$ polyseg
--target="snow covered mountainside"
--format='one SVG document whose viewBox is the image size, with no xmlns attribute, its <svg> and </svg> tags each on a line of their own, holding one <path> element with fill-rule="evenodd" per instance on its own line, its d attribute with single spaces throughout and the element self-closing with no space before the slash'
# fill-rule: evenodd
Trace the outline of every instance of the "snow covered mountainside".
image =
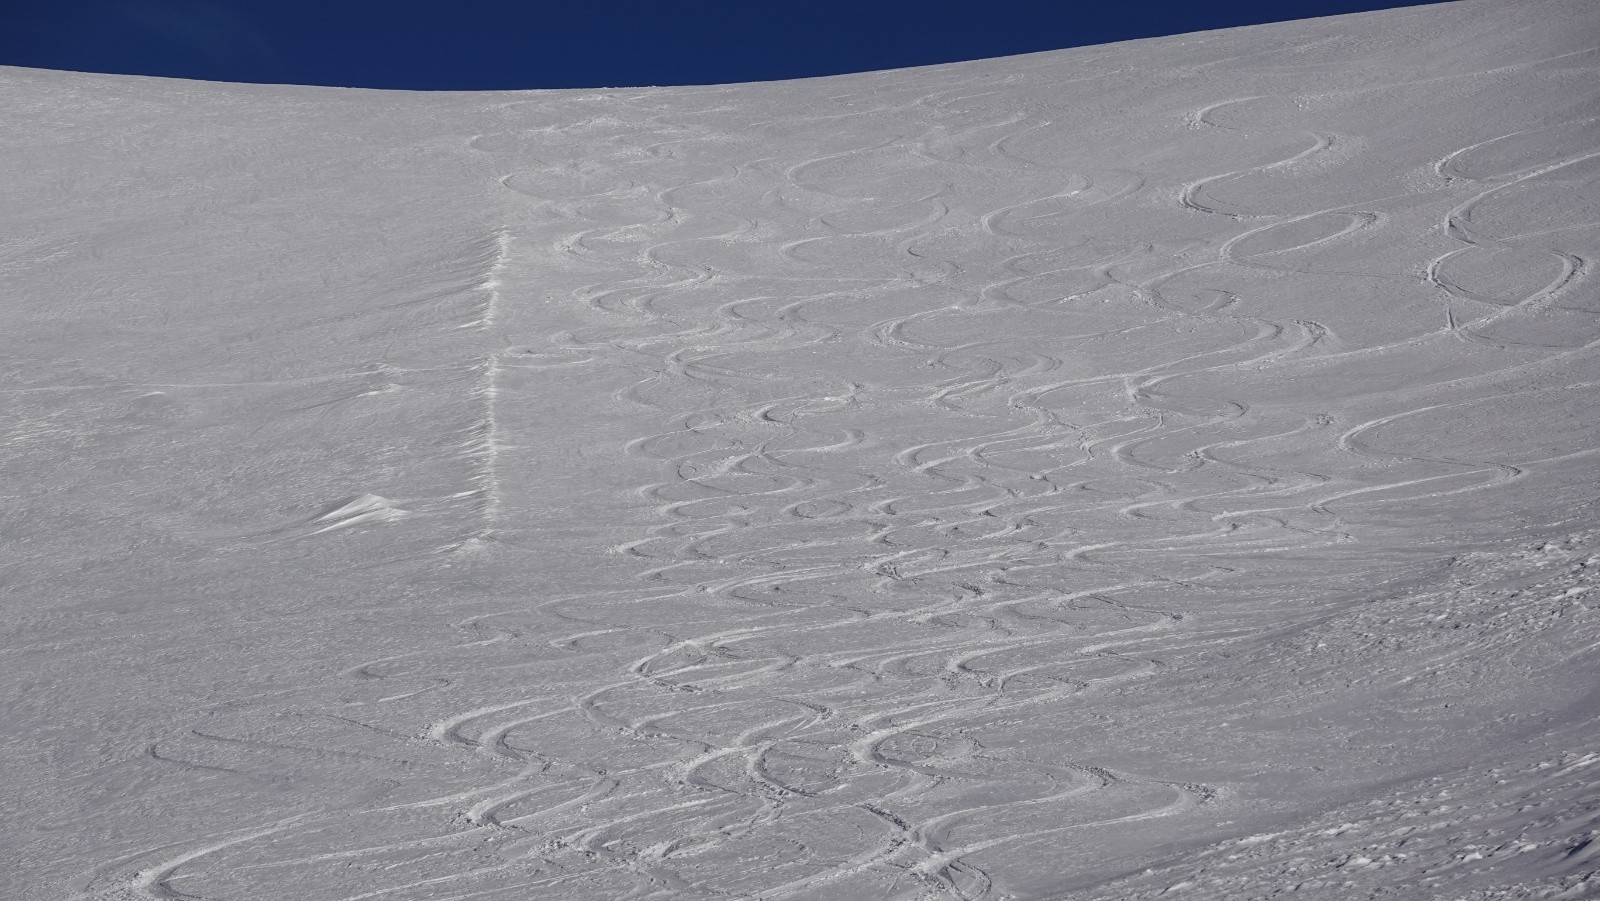
<svg viewBox="0 0 1600 901">
<path fill-rule="evenodd" d="M 903 71 L 721 87 L 441 95 L 234 85 L 0 69 L 0 429 L 3 759 L 0 896 L 18 901 L 588 899 L 1600 898 L 1600 509 L 1600 5 L 1587 0 L 1473 1 Z"/>
</svg>

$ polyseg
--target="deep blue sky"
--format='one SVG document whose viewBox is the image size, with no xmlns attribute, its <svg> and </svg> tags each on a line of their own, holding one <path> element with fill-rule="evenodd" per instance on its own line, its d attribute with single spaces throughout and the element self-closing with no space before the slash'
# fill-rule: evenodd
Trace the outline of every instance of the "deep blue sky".
<svg viewBox="0 0 1600 901">
<path fill-rule="evenodd" d="M 1116 0 L 742 0 L 566 0 L 432 0 L 0 0 L 0 64 L 234 81 L 444 90 L 696 84 L 789 78 L 972 59 L 1257 23 L 1412 5 L 1417 0 L 1144 0 L 1135 3 Z"/>
</svg>

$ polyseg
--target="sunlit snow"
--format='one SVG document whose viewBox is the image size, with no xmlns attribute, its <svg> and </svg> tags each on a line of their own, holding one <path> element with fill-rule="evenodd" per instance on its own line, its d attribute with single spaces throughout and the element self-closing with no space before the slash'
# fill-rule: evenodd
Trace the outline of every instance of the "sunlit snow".
<svg viewBox="0 0 1600 901">
<path fill-rule="evenodd" d="M 1600 5 L 1584 0 L 1473 1 L 901 71 L 727 87 L 437 94 L 218 84 L 0 69 L 0 306 L 4 761 L 0 896 L 10 899 L 345 901 L 704 899 L 1584 898 L 1600 895 L 1600 405 Z"/>
</svg>

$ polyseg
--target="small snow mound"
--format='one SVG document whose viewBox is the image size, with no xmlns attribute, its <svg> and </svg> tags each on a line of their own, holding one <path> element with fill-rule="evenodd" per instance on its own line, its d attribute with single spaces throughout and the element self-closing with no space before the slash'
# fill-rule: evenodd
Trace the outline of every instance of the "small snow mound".
<svg viewBox="0 0 1600 901">
<path fill-rule="evenodd" d="M 464 558 L 468 559 L 486 557 L 490 551 L 490 541 L 483 536 L 475 536 L 440 549 L 451 558 Z"/>
<path fill-rule="evenodd" d="M 324 524 L 310 534 L 319 534 L 368 522 L 390 521 L 405 516 L 407 512 L 380 495 L 367 493 L 355 496 L 335 503 L 312 520 L 312 524 Z"/>
</svg>

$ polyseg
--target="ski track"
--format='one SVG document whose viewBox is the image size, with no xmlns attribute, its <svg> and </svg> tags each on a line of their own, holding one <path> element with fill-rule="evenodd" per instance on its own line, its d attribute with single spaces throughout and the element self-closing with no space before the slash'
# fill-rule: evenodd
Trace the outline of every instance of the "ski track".
<svg viewBox="0 0 1600 901">
<path fill-rule="evenodd" d="M 229 536 L 231 554 L 310 554 L 398 535 L 350 572 L 392 593 L 382 569 L 417 546 L 419 580 L 460 579 L 461 596 L 411 600 L 431 631 L 328 664 L 326 677 L 261 697 L 216 698 L 144 729 L 132 772 L 185 811 L 213 794 L 220 809 L 109 841 L 69 893 L 76 899 L 959 898 L 1257 897 L 1286 884 L 1342 898 L 1335 874 L 1295 875 L 1336 846 L 1353 876 L 1456 852 L 1398 841 L 1390 806 L 1339 813 L 1394 846 L 1358 848 L 1327 822 L 1339 804 L 1294 797 L 1284 781 L 1325 780 L 1332 798 L 1374 791 L 1397 810 L 1457 782 L 1490 795 L 1482 815 L 1431 807 L 1418 834 L 1476 829 L 1478 857 L 1425 869 L 1432 892 L 1536 885 L 1567 898 L 1592 888 L 1594 805 L 1579 786 L 1597 736 L 1578 713 L 1529 725 L 1505 698 L 1507 674 L 1593 672 L 1595 615 L 1569 618 L 1595 580 L 1600 538 L 1573 525 L 1588 494 L 1531 518 L 1508 511 L 1550 499 L 1593 442 L 1517 433 L 1557 427 L 1526 412 L 1560 392 L 1592 390 L 1600 311 L 1588 302 L 1597 218 L 1540 221 L 1515 203 L 1553 185 L 1591 193 L 1588 117 L 1550 93 L 1526 93 L 1505 122 L 1452 123 L 1392 151 L 1378 130 L 1424 110 L 1435 80 L 1419 67 L 1293 81 L 1255 55 L 1190 36 L 1152 45 L 1230 77 L 1168 86 L 1158 146 L 1110 129 L 1098 154 L 1074 99 L 1128 95 L 1135 72 L 1082 51 L 817 82 L 788 100 L 773 86 L 586 92 L 463 100 L 455 159 L 493 212 L 424 272 L 435 280 L 362 321 L 384 362 L 294 378 L 22 384 L 2 390 L 31 404 L 90 391 L 241 400 L 304 391 L 324 410 L 419 396 L 455 403 L 428 446 L 441 475 L 409 492 L 363 490 Z M 1367 733 L 1362 711 L 1382 722 L 1482 689 L 1481 729 L 1529 741 L 1525 784 L 1494 788 L 1478 743 L 1463 750 L 1433 718 L 1409 756 Z M 1466 415 L 1487 397 L 1523 412 L 1471 444 L 1443 445 L 1427 424 Z M 1508 88 L 1581 54 L 1528 46 L 1529 63 L 1499 61 L 1447 81 Z M 1381 656 L 1382 616 L 1414 625 L 1413 655 Z M 1308 27 L 1279 49 L 1313 58 L 1350 49 Z M 1259 749 L 1218 732 L 1254 718 L 1303 726 L 1262 729 Z M 1438 618 L 1470 621 L 1479 645 L 1452 645 Z M 540 495 L 541 465 L 569 466 L 546 479 L 596 485 Z M 1397 170 L 1369 185 L 1354 175 L 1368 154 Z M 1514 810 L 1534 795 L 1554 814 L 1524 827 Z M 1362 760 L 1363 740 L 1395 768 L 1381 779 Z M 1351 23 L 1412 28 L 1404 10 Z M 1547 598 L 1511 614 L 1488 598 Z M 578 391 L 584 403 L 557 409 L 546 396 Z M 1301 752 L 1305 768 L 1261 776 Z"/>
</svg>

